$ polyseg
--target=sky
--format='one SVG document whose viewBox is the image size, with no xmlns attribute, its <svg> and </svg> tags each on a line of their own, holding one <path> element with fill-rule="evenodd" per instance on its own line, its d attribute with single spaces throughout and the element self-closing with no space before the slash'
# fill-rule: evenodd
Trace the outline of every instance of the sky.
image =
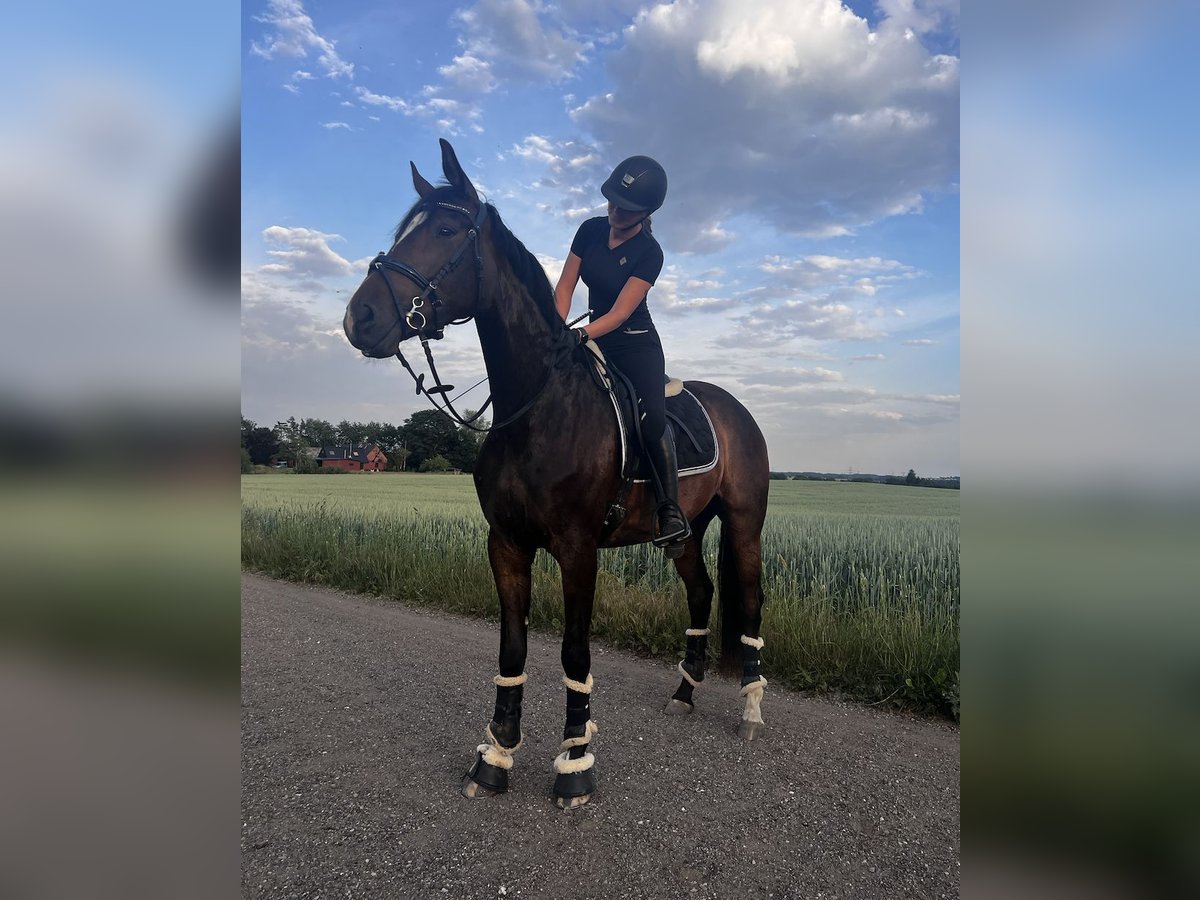
<svg viewBox="0 0 1200 900">
<path fill-rule="evenodd" d="M 468 4 L 250 0 L 242 5 L 242 414 L 266 426 L 289 416 L 397 423 L 426 406 L 397 360 L 366 360 L 347 343 L 340 326 L 345 304 L 415 198 L 408 166 L 411 159 L 429 181 L 441 180 L 438 137 L 449 139 L 470 178 L 555 281 L 579 223 L 605 211 L 599 185 L 621 158 L 646 153 L 664 164 L 669 180 L 668 200 L 653 220 L 666 264 L 648 299 L 672 376 L 719 383 L 749 407 L 766 436 L 773 470 L 959 475 L 959 20 L 957 0 L 885 0 L 847 5 L 831 0 L 761 0 L 749 17 L 741 0 L 679 0 L 673 3 L 489 0 Z M 470 325 L 452 329 L 435 349 L 442 377 L 464 389 L 484 376 L 477 336 Z M 571 315 L 586 310 L 586 287 L 578 286 Z M 459 404 L 482 403 L 486 383 Z"/>
</svg>

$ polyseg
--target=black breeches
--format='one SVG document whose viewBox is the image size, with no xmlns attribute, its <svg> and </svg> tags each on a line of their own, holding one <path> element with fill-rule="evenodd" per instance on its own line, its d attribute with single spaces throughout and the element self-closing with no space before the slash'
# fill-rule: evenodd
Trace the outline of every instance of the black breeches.
<svg viewBox="0 0 1200 900">
<path fill-rule="evenodd" d="M 665 379 L 665 364 L 663 352 L 656 334 L 652 332 L 634 341 L 621 334 L 622 340 L 614 346 L 600 339 L 599 343 L 605 355 L 633 384 L 639 396 L 643 416 L 641 426 L 644 441 L 649 445 L 660 440 L 666 426 L 664 385 Z"/>
</svg>

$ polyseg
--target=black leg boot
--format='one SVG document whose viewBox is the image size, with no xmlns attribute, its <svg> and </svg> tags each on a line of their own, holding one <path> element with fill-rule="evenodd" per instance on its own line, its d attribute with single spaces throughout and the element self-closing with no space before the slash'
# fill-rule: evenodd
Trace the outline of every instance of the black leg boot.
<svg viewBox="0 0 1200 900">
<path fill-rule="evenodd" d="M 683 553 L 683 545 L 691 536 L 691 528 L 678 504 L 678 471 L 675 445 L 672 433 L 668 426 L 659 441 L 647 447 L 647 453 L 658 476 L 656 483 L 659 505 L 657 510 L 658 532 L 652 543 L 663 549 L 667 558 L 678 558 Z"/>
</svg>

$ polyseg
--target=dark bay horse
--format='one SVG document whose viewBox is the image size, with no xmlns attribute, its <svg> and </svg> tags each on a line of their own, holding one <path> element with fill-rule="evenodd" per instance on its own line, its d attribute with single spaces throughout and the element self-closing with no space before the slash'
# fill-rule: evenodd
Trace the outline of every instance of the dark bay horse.
<svg viewBox="0 0 1200 900">
<path fill-rule="evenodd" d="M 540 264 L 506 228 L 494 207 L 481 201 L 447 141 L 440 141 L 446 186 L 434 187 L 412 166 L 413 182 L 420 199 L 397 228 L 393 247 L 373 260 L 367 276 L 348 304 L 343 326 L 349 341 L 367 357 L 394 357 L 404 339 L 437 337 L 445 325 L 474 317 L 492 391 L 494 424 L 479 453 L 473 480 L 489 527 L 488 552 L 502 611 L 495 711 L 462 790 L 469 797 L 506 791 L 514 752 L 519 748 L 532 562 L 538 548 L 545 548 L 560 565 L 565 612 L 561 658 L 567 692 L 566 721 L 553 790 L 560 807 L 586 804 L 595 788 L 591 740 L 598 730 L 592 718 L 589 636 L 600 548 L 649 542 L 653 535 L 654 497 L 645 484 L 634 484 L 625 521 L 605 538 L 605 515 L 622 482 L 619 437 L 612 406 L 582 363 L 588 349 L 578 348 L 555 308 L 551 286 Z M 747 410 L 725 390 L 700 381 L 685 384 L 704 406 L 716 430 L 719 461 L 711 471 L 681 478 L 679 501 L 695 532 L 675 564 L 686 586 L 690 617 L 681 682 L 665 711 L 680 714 L 693 710 L 693 690 L 704 678 L 708 627 L 714 589 L 702 556 L 702 539 L 714 516 L 722 521 L 718 561 L 722 627 L 721 661 L 727 668 L 741 661 L 744 708 L 738 734 L 752 740 L 762 729 L 760 705 L 766 681 L 759 673 L 761 606 L 761 534 L 768 496 L 769 470 L 765 440 Z"/>
</svg>

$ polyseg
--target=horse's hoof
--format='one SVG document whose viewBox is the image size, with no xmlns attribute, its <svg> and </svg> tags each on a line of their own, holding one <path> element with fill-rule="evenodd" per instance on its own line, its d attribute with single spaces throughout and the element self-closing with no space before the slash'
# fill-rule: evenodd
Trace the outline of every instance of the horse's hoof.
<svg viewBox="0 0 1200 900">
<path fill-rule="evenodd" d="M 585 805 L 591 801 L 591 794 L 584 794 L 574 797 L 565 798 L 556 796 L 555 801 L 557 808 L 564 810 L 570 810 L 578 808 Z"/>
<path fill-rule="evenodd" d="M 694 705 L 674 698 L 672 698 L 667 703 L 663 710 L 664 714 L 668 715 L 679 716 L 691 714 L 694 710 Z"/>
<path fill-rule="evenodd" d="M 482 751 L 477 751 L 475 761 L 464 777 L 462 792 L 463 796 L 472 799 L 494 795 L 506 792 L 509 786 L 509 775 L 508 770 L 491 765 L 484 760 Z"/>
<path fill-rule="evenodd" d="M 595 790 L 595 773 L 593 767 L 581 771 L 556 774 L 552 792 L 557 806 L 561 809 L 573 809 L 589 802 Z"/>
<path fill-rule="evenodd" d="M 503 792 L 501 792 L 480 784 L 469 777 L 464 780 L 461 790 L 462 796 L 469 799 L 481 799 L 495 796 Z"/>
<path fill-rule="evenodd" d="M 765 728 L 764 723 L 742 720 L 737 727 L 737 735 L 744 740 L 749 741 L 754 740 L 761 735 Z"/>
</svg>

